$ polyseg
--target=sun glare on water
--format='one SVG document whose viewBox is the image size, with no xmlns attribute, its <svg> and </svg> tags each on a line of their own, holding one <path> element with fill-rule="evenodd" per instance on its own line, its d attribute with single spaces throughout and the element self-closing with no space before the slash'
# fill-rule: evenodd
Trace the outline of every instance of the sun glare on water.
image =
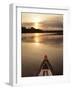
<svg viewBox="0 0 72 90">
<path fill-rule="evenodd" d="M 39 45 L 39 34 L 37 33 L 35 33 L 35 37 L 34 40 L 36 45 Z"/>
</svg>

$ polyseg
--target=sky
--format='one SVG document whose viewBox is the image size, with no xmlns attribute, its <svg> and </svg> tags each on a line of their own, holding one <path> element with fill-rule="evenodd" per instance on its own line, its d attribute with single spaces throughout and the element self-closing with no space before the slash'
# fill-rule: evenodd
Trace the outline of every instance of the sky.
<svg viewBox="0 0 72 90">
<path fill-rule="evenodd" d="M 61 14 L 49 14 L 45 13 L 47 14 L 41 13 L 43 14 L 39 13 L 23 13 L 22 11 L 21 16 L 21 23 L 23 27 L 29 28 L 33 27 L 37 29 L 48 30 L 63 30 L 63 15 Z"/>
</svg>

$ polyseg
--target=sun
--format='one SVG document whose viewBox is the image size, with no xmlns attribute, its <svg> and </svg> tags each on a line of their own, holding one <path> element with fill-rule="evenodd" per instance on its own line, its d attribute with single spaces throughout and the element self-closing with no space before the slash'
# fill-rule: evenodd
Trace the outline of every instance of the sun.
<svg viewBox="0 0 72 90">
<path fill-rule="evenodd" d="M 39 24 L 40 23 L 36 22 L 35 21 L 34 26 L 37 30 L 39 28 Z"/>
<path fill-rule="evenodd" d="M 35 17 L 34 19 L 33 17 L 34 27 L 37 29 L 39 29 L 39 25 L 40 21 L 41 21 L 39 17 Z"/>
</svg>

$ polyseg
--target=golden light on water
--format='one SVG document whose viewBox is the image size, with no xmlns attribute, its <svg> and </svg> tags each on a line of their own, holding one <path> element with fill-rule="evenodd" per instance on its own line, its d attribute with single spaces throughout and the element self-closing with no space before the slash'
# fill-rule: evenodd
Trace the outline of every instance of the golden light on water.
<svg viewBox="0 0 72 90">
<path fill-rule="evenodd" d="M 35 37 L 39 37 L 39 33 L 35 33 Z"/>
<path fill-rule="evenodd" d="M 34 40 L 36 45 L 39 45 L 39 34 L 37 33 L 35 33 L 35 37 Z"/>
<path fill-rule="evenodd" d="M 35 37 L 35 42 L 38 43 L 39 43 L 39 41 L 38 37 Z"/>
</svg>

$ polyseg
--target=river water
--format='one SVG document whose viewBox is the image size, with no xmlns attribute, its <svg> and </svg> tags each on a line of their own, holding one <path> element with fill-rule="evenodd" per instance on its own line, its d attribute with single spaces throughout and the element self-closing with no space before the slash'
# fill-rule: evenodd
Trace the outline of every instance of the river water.
<svg viewBox="0 0 72 90">
<path fill-rule="evenodd" d="M 47 55 L 48 59 L 52 66 L 54 71 L 54 75 L 63 75 L 63 35 L 58 35 L 54 33 L 30 33 L 26 34 L 27 33 L 23 34 L 22 33 L 21 48 L 21 53 L 22 67 L 21 66 L 22 75 L 21 73 L 22 77 L 25 77 L 36 76 L 36 72 L 37 73 L 44 58 L 44 55 Z"/>
</svg>

